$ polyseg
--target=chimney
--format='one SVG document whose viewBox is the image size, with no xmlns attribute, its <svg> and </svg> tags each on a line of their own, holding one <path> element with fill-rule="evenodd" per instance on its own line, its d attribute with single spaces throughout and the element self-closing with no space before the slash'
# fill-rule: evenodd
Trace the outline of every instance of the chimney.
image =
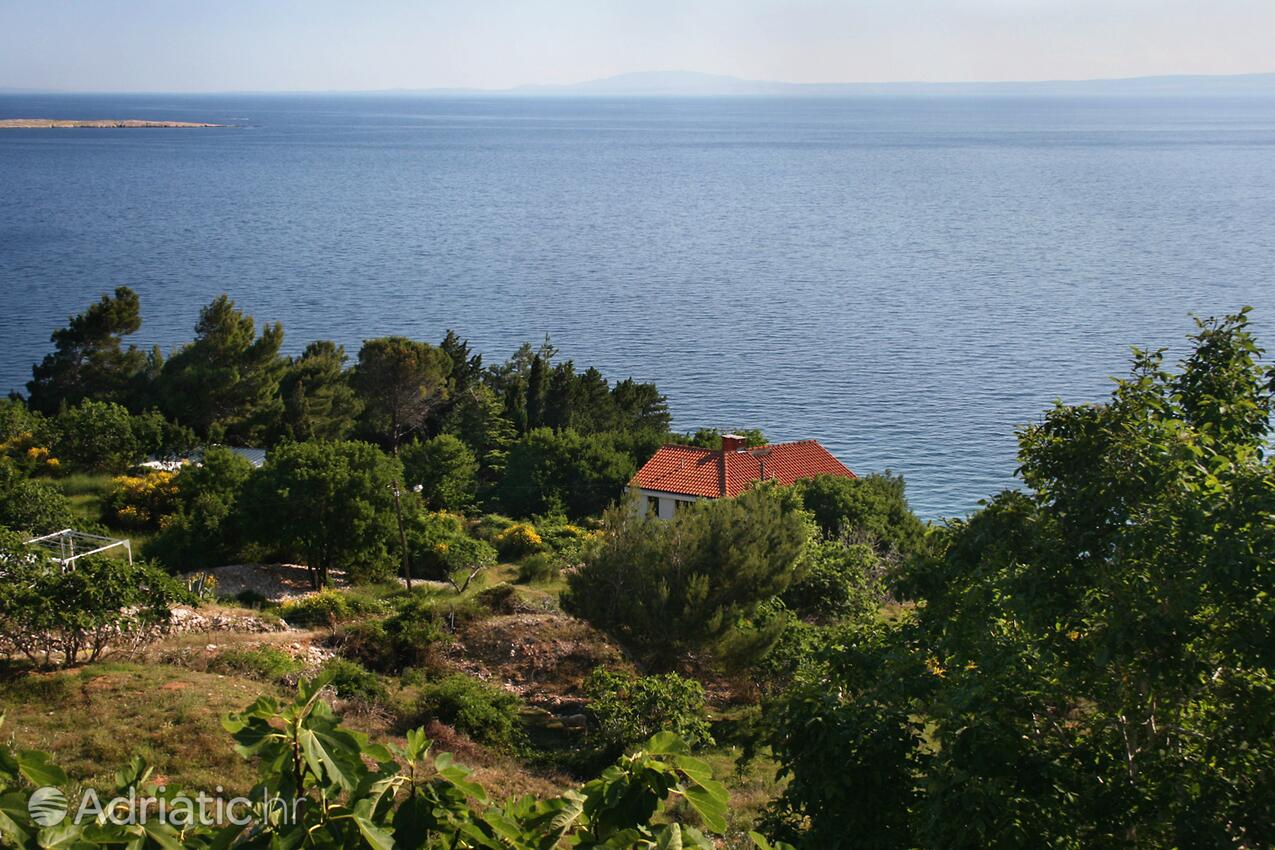
<svg viewBox="0 0 1275 850">
<path fill-rule="evenodd" d="M 722 498 L 728 495 L 728 468 L 727 455 L 742 451 L 746 446 L 746 438 L 733 434 L 723 434 L 722 439 L 722 447 L 718 455 L 719 485 L 719 493 Z"/>
</svg>

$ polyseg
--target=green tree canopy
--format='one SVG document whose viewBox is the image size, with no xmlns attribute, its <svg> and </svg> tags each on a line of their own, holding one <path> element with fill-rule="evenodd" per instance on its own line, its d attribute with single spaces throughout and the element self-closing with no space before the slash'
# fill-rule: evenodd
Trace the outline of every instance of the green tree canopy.
<svg viewBox="0 0 1275 850">
<path fill-rule="evenodd" d="M 716 450 L 721 450 L 723 432 L 716 428 L 698 428 L 689 438 L 689 444 L 696 446 Z M 760 429 L 749 428 L 747 429 L 734 429 L 728 432 L 745 438 L 745 446 L 754 447 L 765 446 L 769 442 L 765 435 Z"/>
<path fill-rule="evenodd" d="M 628 378 L 615 384 L 612 391 L 616 420 L 616 427 L 621 430 L 667 432 L 672 421 L 665 396 L 661 394 L 654 383 L 640 383 Z"/>
<path fill-rule="evenodd" d="M 801 575 L 803 551 L 811 533 L 810 524 L 791 489 L 765 485 L 734 498 L 698 502 L 669 521 L 639 518 L 628 504 L 608 512 L 603 538 L 586 554 L 582 567 L 569 576 L 565 607 L 611 633 L 657 665 L 668 666 L 688 652 L 715 648 L 745 618 L 751 617 L 763 603 L 783 593 Z"/>
<path fill-rule="evenodd" d="M 447 397 L 447 379 L 453 362 L 448 353 L 429 344 L 400 337 L 384 337 L 365 341 L 360 351 L 354 374 L 354 385 L 365 406 L 364 415 L 369 431 L 387 447 L 395 451 L 411 435 L 423 427 L 430 416 L 438 410 Z"/>
<path fill-rule="evenodd" d="M 864 847 L 1173 847 L 1268 846 L 1275 842 L 1275 646 L 1275 471 L 1268 456 L 1273 384 L 1243 314 L 1200 322 L 1190 353 L 1175 374 L 1164 369 L 1162 353 L 1135 351 L 1131 377 L 1120 381 L 1106 404 L 1056 407 L 1020 434 L 1020 468 L 1028 492 L 1004 492 L 972 517 L 940 532 L 937 551 L 911 565 L 898 588 L 916 603 L 914 619 L 837 641 L 773 713 L 775 753 L 792 776 L 781 812 L 809 824 L 811 843 L 822 846 L 834 836 L 853 833 Z"/>
<path fill-rule="evenodd" d="M 214 440 L 227 439 L 258 445 L 276 425 L 283 408 L 277 393 L 286 363 L 279 353 L 283 340 L 283 327 L 277 323 L 263 326 L 258 337 L 253 318 L 239 310 L 228 296 L 223 294 L 201 310 L 194 341 L 180 350 L 164 364 L 159 380 L 158 401 L 166 416 L 191 427 L 199 434 Z"/>
<path fill-rule="evenodd" d="M 363 404 L 353 389 L 345 365 L 347 358 L 343 347 L 331 341 L 321 340 L 308 344 L 301 356 L 290 360 L 281 378 L 279 391 L 283 406 L 279 436 L 298 441 L 343 439 L 351 433 Z"/>
<path fill-rule="evenodd" d="M 426 505 L 435 510 L 460 510 L 472 504 L 476 491 L 478 464 L 473 452 L 458 438 L 450 434 L 443 434 L 425 441 L 412 443 L 403 449 L 400 456 L 404 467 L 405 482 L 410 487 L 421 486 L 420 495 Z"/>
<path fill-rule="evenodd" d="M 449 397 L 454 398 L 462 396 L 482 381 L 484 376 L 482 361 L 482 355 L 473 352 L 467 340 L 462 340 L 454 331 L 449 329 L 439 347 L 452 363 L 448 373 Z"/>
<path fill-rule="evenodd" d="M 253 472 L 252 463 L 225 447 L 210 447 L 204 451 L 200 463 L 184 465 L 175 480 L 179 505 L 178 512 L 163 522 L 160 532 L 147 544 L 145 552 L 172 570 L 182 571 L 223 565 L 238 557 L 244 548 L 244 517 L 235 509 L 240 493 Z"/>
<path fill-rule="evenodd" d="M 910 509 L 905 497 L 903 477 L 886 474 L 869 475 L 852 479 L 826 475 L 803 481 L 796 484 L 804 505 L 826 535 L 848 537 L 871 545 L 882 553 L 907 558 L 919 553 L 924 546 L 926 527 Z"/>
<path fill-rule="evenodd" d="M 26 478 L 8 459 L 0 457 L 0 527 L 36 535 L 46 534 L 72 527 L 76 524 L 70 501 L 54 484 L 46 481 L 36 481 Z"/>
<path fill-rule="evenodd" d="M 152 421 L 144 418 L 135 429 L 133 418 L 125 407 L 117 403 L 86 400 L 76 406 L 63 410 L 54 421 L 58 436 L 54 449 L 60 460 L 68 461 L 83 469 L 102 471 L 121 472 L 144 459 L 148 446 L 143 443 L 155 436 L 151 431 Z"/>
<path fill-rule="evenodd" d="M 512 447 L 498 493 L 500 501 L 513 516 L 525 516 L 562 511 L 572 518 L 598 514 L 619 497 L 636 470 L 632 457 L 616 447 L 610 435 L 582 435 L 570 430 L 555 432 L 546 427 L 532 431 Z"/>
<path fill-rule="evenodd" d="M 549 384 L 552 368 L 548 358 L 537 354 L 532 358 L 527 375 L 526 406 L 528 429 L 534 429 L 548 425 L 547 407 L 549 400 Z"/>
<path fill-rule="evenodd" d="M 491 388 L 482 384 L 473 384 L 458 395 L 442 421 L 442 431 L 462 439 L 473 451 L 479 464 L 479 477 L 483 484 L 489 486 L 499 479 L 505 468 L 509 448 L 517 437 L 514 425 L 505 417 L 503 404 Z"/>
<path fill-rule="evenodd" d="M 130 426 L 139 451 L 143 455 L 153 455 L 160 459 L 175 460 L 185 457 L 198 446 L 198 440 L 192 429 L 169 420 L 157 410 L 152 409 L 136 415 L 131 418 Z"/>
<path fill-rule="evenodd" d="M 51 339 L 56 349 L 32 368 L 33 377 L 27 387 L 32 408 L 51 415 L 65 404 L 74 405 L 88 398 L 126 403 L 135 394 L 137 377 L 145 370 L 147 356 L 132 346 L 124 347 L 123 338 L 136 332 L 141 326 L 140 299 L 130 288 L 121 286 L 112 294 L 104 295 L 81 314 L 69 318 L 67 326 L 53 332 Z"/>
<path fill-rule="evenodd" d="M 371 444 L 359 442 L 310 442 L 283 445 L 272 451 L 265 465 L 251 475 L 237 503 L 248 534 L 259 546 L 278 550 L 280 554 L 300 559 L 309 569 L 315 587 L 326 585 L 332 569 L 345 569 L 356 579 L 382 578 L 389 574 L 394 560 L 389 551 L 395 538 L 393 488 L 402 477 L 399 463 Z"/>
</svg>

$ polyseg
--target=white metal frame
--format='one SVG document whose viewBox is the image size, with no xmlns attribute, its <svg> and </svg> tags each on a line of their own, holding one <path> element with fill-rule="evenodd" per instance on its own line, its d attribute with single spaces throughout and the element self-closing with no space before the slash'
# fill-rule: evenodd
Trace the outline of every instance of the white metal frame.
<svg viewBox="0 0 1275 850">
<path fill-rule="evenodd" d="M 27 540 L 26 545 L 36 545 L 53 554 L 53 559 L 65 568 L 72 567 L 79 558 L 101 553 L 121 547 L 126 551 L 130 567 L 132 563 L 131 541 L 127 539 L 118 539 L 67 529 Z M 84 551 L 79 550 L 82 545 Z"/>
</svg>

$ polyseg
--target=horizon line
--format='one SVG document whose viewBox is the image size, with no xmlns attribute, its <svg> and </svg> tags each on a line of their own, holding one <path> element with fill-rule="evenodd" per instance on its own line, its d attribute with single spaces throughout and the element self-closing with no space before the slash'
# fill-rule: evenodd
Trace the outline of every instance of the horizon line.
<svg viewBox="0 0 1275 850">
<path fill-rule="evenodd" d="M 1187 73 L 1181 72 L 1114 77 L 989 80 L 913 80 L 800 82 L 745 78 L 723 73 L 670 69 L 622 72 L 609 76 L 564 83 L 524 83 L 502 87 L 456 86 L 405 86 L 378 88 L 276 89 L 265 88 L 213 89 L 124 89 L 46 88 L 27 86 L 0 86 L 0 94 L 95 95 L 103 94 L 208 95 L 267 95 L 271 94 L 312 95 L 346 94 L 351 95 L 404 94 L 509 95 L 559 95 L 581 88 L 586 94 L 589 86 L 628 78 L 669 74 L 681 74 L 737 84 L 786 87 L 792 90 L 814 90 L 840 88 L 907 87 L 928 87 L 939 88 L 965 86 L 1005 87 L 1126 83 L 1160 80 L 1233 80 L 1264 77 L 1275 78 L 1275 70 L 1235 73 Z M 638 97 L 651 95 L 636 91 L 624 95 Z M 742 91 L 738 96 L 750 94 Z"/>
</svg>

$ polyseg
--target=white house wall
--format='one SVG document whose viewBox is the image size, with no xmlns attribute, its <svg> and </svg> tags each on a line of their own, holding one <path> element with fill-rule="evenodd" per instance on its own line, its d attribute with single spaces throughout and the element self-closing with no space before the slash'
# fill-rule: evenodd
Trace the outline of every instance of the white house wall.
<svg viewBox="0 0 1275 850">
<path fill-rule="evenodd" d="M 658 513 L 657 518 L 667 520 L 674 516 L 677 502 L 697 502 L 701 497 L 684 494 L 674 494 L 640 488 L 635 488 L 638 496 L 635 500 L 635 508 L 640 516 L 648 516 L 651 505 L 650 499 L 658 499 Z"/>
</svg>

